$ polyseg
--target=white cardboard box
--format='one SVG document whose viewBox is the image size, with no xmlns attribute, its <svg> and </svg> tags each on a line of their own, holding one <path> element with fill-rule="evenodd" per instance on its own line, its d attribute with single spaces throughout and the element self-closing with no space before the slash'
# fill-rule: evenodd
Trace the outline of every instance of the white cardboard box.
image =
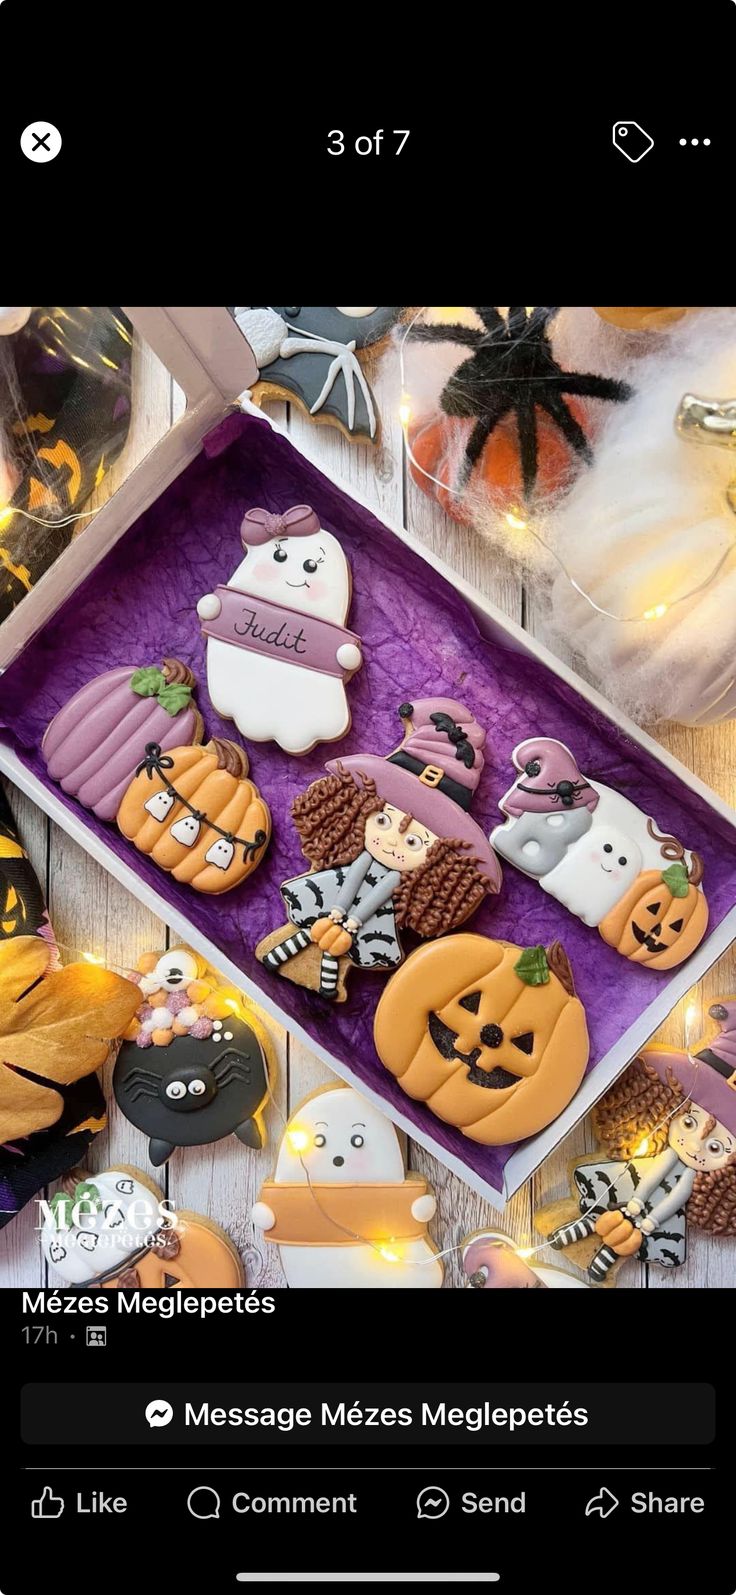
<svg viewBox="0 0 736 1595">
<path fill-rule="evenodd" d="M 258 377 L 253 354 L 226 309 L 124 307 L 140 334 L 167 366 L 188 397 L 186 413 L 47 572 L 0 629 L 0 668 L 5 669 L 140 515 L 199 452 L 202 439 L 237 400 L 245 410 L 252 408 L 247 393 Z M 554 1123 L 522 1145 L 506 1163 L 504 1192 L 500 1193 L 388 1103 L 282 1010 L 274 996 L 255 984 L 183 915 L 87 828 L 82 811 L 73 812 L 36 779 L 14 752 L 0 742 L 0 769 L 130 891 L 323 1059 L 325 1064 L 390 1114 L 400 1127 L 500 1209 L 595 1102 L 694 984 L 736 938 L 736 905 L 669 981 L 584 1080 L 574 1099 Z M 628 737 L 676 775 L 716 813 L 736 828 L 736 812 L 637 726 L 483 597 L 402 527 L 384 520 L 383 524 L 448 581 L 466 600 L 484 637 L 538 660 Z M 350 495 L 374 516 L 376 509 L 351 488 Z"/>
</svg>

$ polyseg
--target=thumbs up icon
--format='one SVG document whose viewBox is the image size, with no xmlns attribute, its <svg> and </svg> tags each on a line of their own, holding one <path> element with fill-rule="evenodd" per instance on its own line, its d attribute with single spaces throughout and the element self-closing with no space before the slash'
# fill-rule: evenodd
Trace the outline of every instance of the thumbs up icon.
<svg viewBox="0 0 736 1595">
<path fill-rule="evenodd" d="M 54 1495 L 50 1487 L 46 1486 L 43 1490 L 41 1497 L 32 1501 L 31 1506 L 31 1513 L 33 1518 L 59 1518 L 64 1510 L 64 1499 Z"/>
</svg>

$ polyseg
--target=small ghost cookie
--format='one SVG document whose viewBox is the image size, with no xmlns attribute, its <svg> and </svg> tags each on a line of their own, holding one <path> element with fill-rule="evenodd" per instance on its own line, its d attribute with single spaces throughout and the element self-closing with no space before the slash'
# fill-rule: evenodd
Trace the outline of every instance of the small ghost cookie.
<svg viewBox="0 0 736 1595">
<path fill-rule="evenodd" d="M 516 746 L 511 757 L 519 775 L 498 805 L 506 819 L 491 832 L 491 842 L 502 857 L 536 880 L 544 890 L 591 927 L 597 927 L 604 940 L 629 960 L 657 969 L 669 969 L 681 963 L 701 942 L 708 924 L 708 907 L 702 888 L 703 864 L 697 853 L 688 853 L 675 837 L 660 834 L 653 822 L 627 796 L 583 775 L 569 749 L 557 739 L 536 736 Z"/>
<path fill-rule="evenodd" d="M 159 744 L 147 744 L 135 775 L 124 794 L 117 815 L 118 829 L 143 853 L 179 881 L 208 894 L 221 894 L 244 882 L 263 860 L 271 834 L 271 813 L 249 775 L 248 755 L 234 743 L 214 738 L 204 746 L 175 747 L 165 754 Z"/>
<path fill-rule="evenodd" d="M 573 1097 L 588 1063 L 589 1045 L 585 1011 L 576 995 L 571 968 L 561 944 L 526 949 L 474 935 L 458 934 L 420 947 L 390 981 L 375 1013 L 374 1036 L 378 1056 L 411 1099 L 424 1102 L 439 1119 L 460 1129 L 467 1138 L 486 1145 L 504 1145 L 531 1136 L 552 1122 Z"/>
<path fill-rule="evenodd" d="M 277 1244 L 287 1283 L 293 1287 L 390 1288 L 437 1288 L 442 1284 L 443 1267 L 426 1227 L 435 1214 L 435 1198 L 421 1175 L 407 1173 L 395 1126 L 351 1087 L 330 1084 L 305 1099 L 294 1112 L 282 1137 L 273 1179 L 264 1182 L 252 1219 L 268 1244 Z"/>
<path fill-rule="evenodd" d="M 65 1284 L 107 1289 L 124 1288 L 159 1289 L 236 1288 L 246 1282 L 241 1258 L 227 1234 L 213 1221 L 189 1211 L 174 1212 L 161 1191 L 143 1172 L 124 1166 L 69 1179 L 52 1199 L 40 1233 L 43 1256 Z"/>
</svg>

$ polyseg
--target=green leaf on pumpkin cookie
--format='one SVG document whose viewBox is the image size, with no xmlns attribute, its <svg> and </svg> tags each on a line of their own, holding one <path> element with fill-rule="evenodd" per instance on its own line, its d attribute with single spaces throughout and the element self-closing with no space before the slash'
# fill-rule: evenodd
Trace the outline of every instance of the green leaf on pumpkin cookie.
<svg viewBox="0 0 736 1595">
<path fill-rule="evenodd" d="M 682 898 L 687 896 L 690 888 L 690 883 L 686 867 L 682 861 L 677 861 L 662 872 L 662 880 L 674 898 Z"/>
<path fill-rule="evenodd" d="M 549 983 L 550 974 L 546 950 L 540 945 L 524 950 L 514 966 L 514 970 L 522 981 L 531 986 L 536 986 Z"/>
<path fill-rule="evenodd" d="M 131 689 L 137 694 L 144 697 L 157 696 L 162 688 L 166 686 L 166 678 L 159 667 L 152 666 L 139 668 L 132 676 L 130 682 Z"/>
<path fill-rule="evenodd" d="M 182 683 L 165 683 L 157 694 L 157 699 L 162 708 L 173 717 L 190 703 L 192 688 Z"/>
</svg>

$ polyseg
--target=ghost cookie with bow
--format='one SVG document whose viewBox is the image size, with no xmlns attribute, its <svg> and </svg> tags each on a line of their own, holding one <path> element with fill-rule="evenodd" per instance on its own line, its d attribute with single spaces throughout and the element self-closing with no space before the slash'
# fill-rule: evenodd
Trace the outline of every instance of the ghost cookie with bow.
<svg viewBox="0 0 736 1595">
<path fill-rule="evenodd" d="M 505 821 L 491 832 L 491 841 L 502 857 L 536 880 L 544 890 L 591 927 L 597 927 L 604 940 L 631 961 L 656 969 L 672 969 L 700 945 L 708 924 L 708 905 L 702 888 L 703 862 L 696 852 L 688 852 L 675 837 L 660 833 L 654 822 L 628 796 L 582 774 L 572 752 L 557 739 L 542 736 L 527 739 L 513 750 L 512 759 L 518 775 L 499 803 Z"/>
<path fill-rule="evenodd" d="M 398 711 L 406 734 L 400 746 L 387 757 L 361 752 L 327 764 L 328 774 L 310 785 L 295 801 L 291 811 L 311 870 L 284 883 L 281 892 L 290 920 L 259 943 L 255 954 L 267 969 L 330 1000 L 345 1001 L 345 981 L 351 967 L 382 971 L 395 967 L 404 958 L 399 932 L 407 927 L 423 938 L 439 936 L 463 923 L 502 882 L 496 855 L 469 810 L 484 767 L 485 732 L 465 706 L 450 699 L 436 698 L 402 704 Z"/>
<path fill-rule="evenodd" d="M 321 527 L 317 514 L 307 505 L 296 505 L 279 514 L 255 507 L 244 515 L 241 527 L 243 556 L 228 583 L 199 599 L 197 610 L 207 642 L 208 687 L 213 706 L 223 717 L 234 720 L 243 737 L 255 741 L 273 740 L 289 754 L 305 754 L 318 742 L 343 738 L 351 723 L 345 687 L 362 662 L 360 639 L 345 628 L 351 597 L 351 572 L 338 538 Z"/>
<path fill-rule="evenodd" d="M 50 1201 L 41 1230 L 41 1248 L 46 1261 L 66 1285 L 108 1289 L 231 1289 L 243 1285 L 245 1276 L 241 1258 L 226 1232 L 211 1220 L 191 1211 L 174 1211 L 160 1189 L 139 1169 L 122 1166 L 87 1175 L 72 1174 Z"/>
</svg>

